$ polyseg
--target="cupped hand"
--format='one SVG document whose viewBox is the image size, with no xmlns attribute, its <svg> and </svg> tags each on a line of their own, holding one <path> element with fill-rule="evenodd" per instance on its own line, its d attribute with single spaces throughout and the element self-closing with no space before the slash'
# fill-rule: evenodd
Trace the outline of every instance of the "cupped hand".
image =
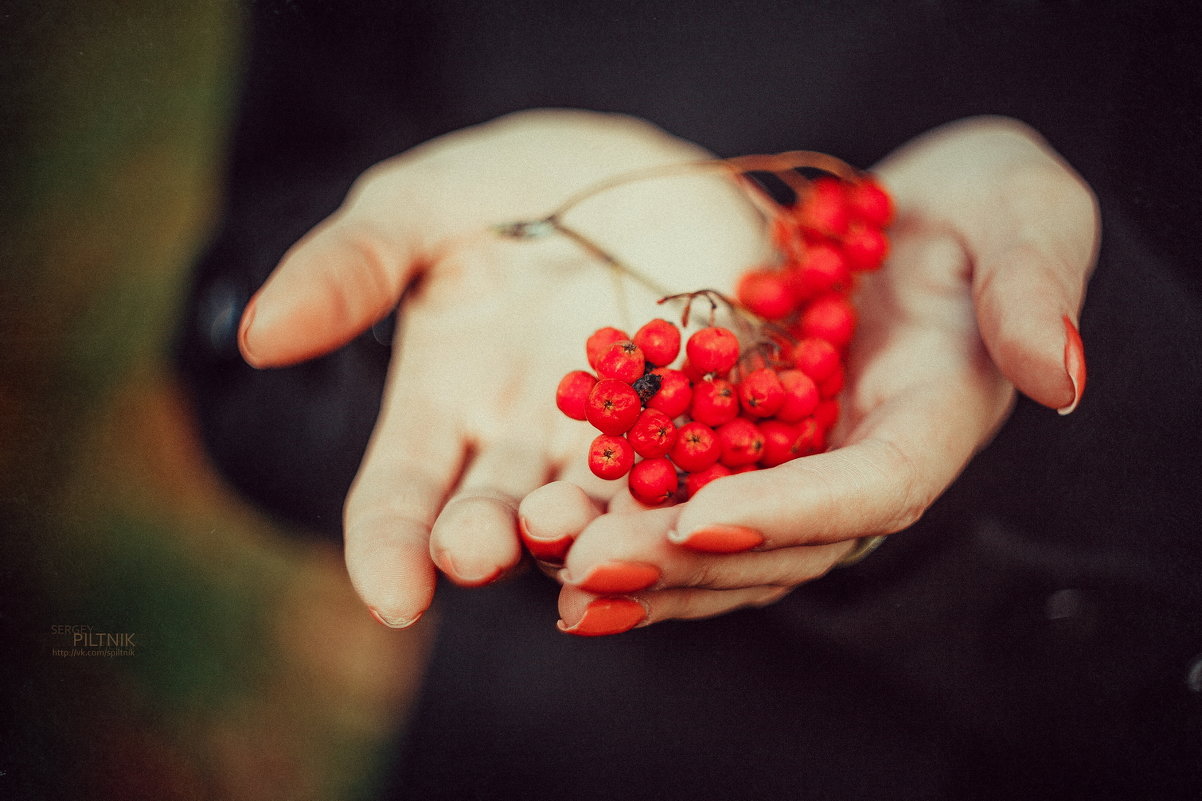
<svg viewBox="0 0 1202 801">
<path fill-rule="evenodd" d="M 380 416 L 345 507 L 344 536 L 347 569 L 360 596 L 382 622 L 399 628 L 417 620 L 432 602 L 438 567 L 461 585 L 482 585 L 515 568 L 522 556 L 516 512 L 520 499 L 551 478 L 561 477 L 587 496 L 586 508 L 565 507 L 556 523 L 578 533 L 618 486 L 591 477 L 582 459 L 593 432 L 556 411 L 554 389 L 565 372 L 584 365 L 584 341 L 595 328 L 656 317 L 655 293 L 630 281 L 619 281 L 602 263 L 564 236 L 519 242 L 500 238 L 489 227 L 512 221 L 539 219 L 582 190 L 614 176 L 649 166 L 697 161 L 707 154 L 644 123 L 615 115 L 547 111 L 522 113 L 443 137 L 373 168 L 361 177 L 341 208 L 293 247 L 249 304 L 243 318 L 239 342 L 246 360 L 257 367 L 286 366 L 343 345 L 405 299 Z M 765 254 L 762 232 L 753 211 L 729 181 L 707 175 L 629 184 L 582 201 L 564 218 L 621 259 L 644 268 L 666 287 L 731 286 L 741 268 Z"/>
<path fill-rule="evenodd" d="M 874 169 L 894 197 L 897 212 L 888 264 L 862 282 L 857 299 L 861 322 L 849 359 L 842 418 L 832 437 L 834 449 L 765 470 L 729 476 L 709 484 L 682 506 L 648 510 L 619 495 L 604 514 L 579 487 L 556 481 L 526 497 L 520 512 L 530 525 L 576 538 L 561 574 L 560 627 L 575 634 L 609 634 L 667 619 L 710 617 L 742 606 L 768 604 L 854 555 L 865 538 L 891 534 L 912 525 L 957 476 L 1009 414 L 1017 389 L 1041 404 L 1068 414 L 1084 391 L 1085 362 L 1076 322 L 1096 253 L 1099 230 L 1096 203 L 1089 188 L 1033 131 L 1010 119 L 973 118 L 938 129 L 906 145 Z"/>
</svg>

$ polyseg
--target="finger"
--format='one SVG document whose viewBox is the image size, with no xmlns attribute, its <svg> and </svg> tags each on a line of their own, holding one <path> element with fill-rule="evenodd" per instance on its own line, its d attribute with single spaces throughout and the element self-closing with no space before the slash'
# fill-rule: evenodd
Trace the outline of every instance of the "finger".
<svg viewBox="0 0 1202 801">
<path fill-rule="evenodd" d="M 1016 121 L 985 117 L 950 126 L 921 139 L 880 166 L 881 175 L 893 189 L 903 224 L 907 215 L 927 218 L 954 228 L 973 257 L 972 283 L 980 333 L 992 359 L 1019 390 L 1038 402 L 1066 413 L 1074 409 L 1085 387 L 1085 361 L 1077 323 L 1087 281 L 1096 259 L 1100 226 L 1097 200 L 1088 186 L 1036 133 Z M 953 176 L 932 187 L 929 162 L 920 156 L 926 146 L 938 147 L 940 174 Z"/>
<path fill-rule="evenodd" d="M 594 520 L 601 514 L 601 507 L 583 488 L 568 481 L 559 480 L 549 483 L 536 489 L 521 500 L 518 509 L 520 530 L 526 547 L 537 560 L 553 564 L 562 564 L 575 538 Z"/>
<path fill-rule="evenodd" d="M 974 397 L 987 390 L 933 379 L 883 401 L 856 426 L 849 444 L 836 450 L 787 462 L 774 468 L 724 477 L 706 485 L 684 506 L 669 540 L 687 547 L 716 551 L 756 547 L 767 550 L 798 545 L 839 542 L 847 539 L 890 534 L 912 525 L 957 475 L 1000 416 L 1002 396 L 988 398 Z"/>
<path fill-rule="evenodd" d="M 250 299 L 239 328 L 239 346 L 247 362 L 256 367 L 284 366 L 318 356 L 348 342 L 396 306 L 404 290 L 424 261 L 422 248 L 416 235 L 406 241 L 405 232 L 391 229 L 386 233 L 377 225 L 365 219 L 356 220 L 349 209 L 344 209 L 311 231 L 289 251 L 261 289 Z"/>
<path fill-rule="evenodd" d="M 762 607 L 776 602 L 788 594 L 790 588 L 760 587 L 736 590 L 668 590 L 621 596 L 599 596 L 566 586 L 561 592 L 559 604 L 560 616 L 558 626 L 561 631 L 578 636 L 603 636 L 616 634 L 670 619 L 704 619 L 747 607 Z"/>
<path fill-rule="evenodd" d="M 549 464 L 537 442 L 499 441 L 483 445 L 470 463 L 456 491 L 439 514 L 431 532 L 430 552 L 434 561 L 450 578 L 463 585 L 474 586 L 488 583 L 518 564 L 522 554 L 518 531 L 518 510 L 520 500 L 546 480 Z"/>
<path fill-rule="evenodd" d="M 579 535 L 570 551 L 560 578 L 565 584 L 592 593 L 607 595 L 673 588 L 740 589 L 769 585 L 793 586 L 822 577 L 854 547 L 854 541 L 848 541 L 718 555 L 677 547 L 667 539 L 677 516 L 677 508 L 620 514 L 612 512 L 594 521 Z"/>
<path fill-rule="evenodd" d="M 435 589 L 436 572 L 430 557 L 429 536 L 437 514 L 459 471 L 462 457 L 461 437 L 447 417 L 424 405 L 400 382 L 387 399 L 358 474 L 348 496 L 344 514 L 344 548 L 348 574 L 360 597 L 386 625 L 400 628 L 416 622 L 428 607 Z"/>
<path fill-rule="evenodd" d="M 1086 374 L 1084 350 L 1076 322 L 1092 258 L 1066 262 L 1033 244 L 1024 244 L 1001 253 L 981 253 L 974 279 L 974 293 L 981 336 L 993 360 L 1018 389 L 1037 402 L 1066 414 L 1075 409 L 1085 388 Z"/>
</svg>

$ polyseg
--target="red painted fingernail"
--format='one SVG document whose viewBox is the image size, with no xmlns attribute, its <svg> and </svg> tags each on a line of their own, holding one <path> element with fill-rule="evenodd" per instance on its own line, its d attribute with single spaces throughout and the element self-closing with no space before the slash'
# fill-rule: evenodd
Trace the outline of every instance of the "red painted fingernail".
<svg viewBox="0 0 1202 801">
<path fill-rule="evenodd" d="M 392 620 L 385 617 L 374 607 L 369 606 L 368 609 L 370 613 L 376 621 L 385 626 L 392 629 L 400 629 L 408 627 L 414 624 L 421 618 L 423 613 L 419 613 L 415 616 L 411 618 L 403 618 Z"/>
<path fill-rule="evenodd" d="M 562 564 L 573 541 L 571 536 L 567 535 L 554 539 L 545 539 L 537 537 L 530 531 L 526 520 L 522 517 L 519 521 L 519 530 L 524 544 L 533 557 L 540 561 L 555 564 Z"/>
<path fill-rule="evenodd" d="M 572 626 L 567 626 L 561 619 L 557 624 L 560 631 L 579 636 L 603 636 L 621 633 L 634 628 L 647 617 L 647 609 L 640 603 L 632 599 L 616 597 L 603 597 L 590 602 L 580 620 Z"/>
<path fill-rule="evenodd" d="M 611 595 L 637 592 L 646 589 L 656 583 L 662 575 L 659 568 L 648 563 L 613 561 L 599 564 L 590 569 L 580 581 L 566 580 L 585 591 L 601 595 Z"/>
<path fill-rule="evenodd" d="M 1086 366 L 1083 341 L 1077 328 L 1067 315 L 1063 319 L 1065 330 L 1064 365 L 1067 374 L 1073 386 L 1074 396 L 1071 403 L 1058 410 L 1061 415 L 1066 415 L 1074 411 L 1079 403 L 1084 391 L 1086 383 Z"/>
<path fill-rule="evenodd" d="M 670 541 L 690 549 L 710 553 L 735 553 L 745 551 L 762 544 L 766 540 L 759 531 L 748 527 L 732 525 L 712 525 L 697 529 L 683 536 L 674 531 L 668 534 Z"/>
</svg>

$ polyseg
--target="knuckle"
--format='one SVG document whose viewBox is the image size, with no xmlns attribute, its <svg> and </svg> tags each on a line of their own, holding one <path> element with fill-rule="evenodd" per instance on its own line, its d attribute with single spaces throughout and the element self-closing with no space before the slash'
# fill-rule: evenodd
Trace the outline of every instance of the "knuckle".
<svg viewBox="0 0 1202 801">
<path fill-rule="evenodd" d="M 922 516 L 933 501 L 933 494 L 926 487 L 918 467 L 910 455 L 890 440 L 878 440 L 881 460 L 880 467 L 885 473 L 888 482 L 892 484 L 895 498 L 892 515 L 888 517 L 881 533 L 893 533 L 914 525 Z"/>
</svg>

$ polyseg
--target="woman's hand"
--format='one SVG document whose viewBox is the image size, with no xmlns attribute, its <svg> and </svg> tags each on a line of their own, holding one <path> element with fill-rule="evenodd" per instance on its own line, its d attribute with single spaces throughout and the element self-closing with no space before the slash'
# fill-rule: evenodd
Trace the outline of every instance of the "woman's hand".
<svg viewBox="0 0 1202 801">
<path fill-rule="evenodd" d="M 555 410 L 555 386 L 565 373 L 584 364 L 584 341 L 595 328 L 650 319 L 659 314 L 654 293 L 632 282 L 616 280 L 613 272 L 564 236 L 515 243 L 488 230 L 499 223 L 540 218 L 580 191 L 612 176 L 653 165 L 691 162 L 707 156 L 698 149 L 631 118 L 580 112 L 528 112 L 437 139 L 369 171 L 358 182 L 343 207 L 295 246 L 247 307 L 239 335 L 244 358 L 257 367 L 281 366 L 318 355 L 348 341 L 405 299 L 380 417 L 345 508 L 345 556 L 354 587 L 380 620 L 396 628 L 416 621 L 432 601 L 437 567 L 461 585 L 484 584 L 514 568 L 522 556 L 516 512 L 520 498 L 556 476 L 603 502 L 619 487 L 590 476 L 583 456 L 594 433 Z M 672 291 L 733 284 L 740 270 L 765 255 L 761 226 L 743 196 L 726 180 L 708 174 L 630 184 L 583 201 L 564 218 L 628 263 L 638 265 Z M 590 518 L 570 521 L 578 532 Z"/>
<path fill-rule="evenodd" d="M 772 603 L 797 585 L 825 574 L 853 551 L 859 539 L 898 532 L 915 522 L 992 436 L 1011 409 L 1016 388 L 1043 405 L 1068 413 L 1079 401 L 1085 382 L 1084 354 L 1075 323 L 1095 257 L 1100 225 L 1092 192 L 1035 133 L 1014 121 L 981 117 L 946 126 L 907 144 L 875 169 L 897 204 L 892 253 L 886 268 L 865 278 L 858 299 L 862 322 L 851 353 L 842 417 L 829 452 L 710 483 L 684 505 L 647 511 L 626 495 L 615 498 L 605 514 L 583 489 L 561 481 L 541 487 L 524 500 L 520 511 L 528 527 L 545 537 L 575 537 L 567 557 L 560 600 L 561 627 L 576 634 L 607 634 L 668 619 L 714 616 L 742 606 Z"/>
</svg>

